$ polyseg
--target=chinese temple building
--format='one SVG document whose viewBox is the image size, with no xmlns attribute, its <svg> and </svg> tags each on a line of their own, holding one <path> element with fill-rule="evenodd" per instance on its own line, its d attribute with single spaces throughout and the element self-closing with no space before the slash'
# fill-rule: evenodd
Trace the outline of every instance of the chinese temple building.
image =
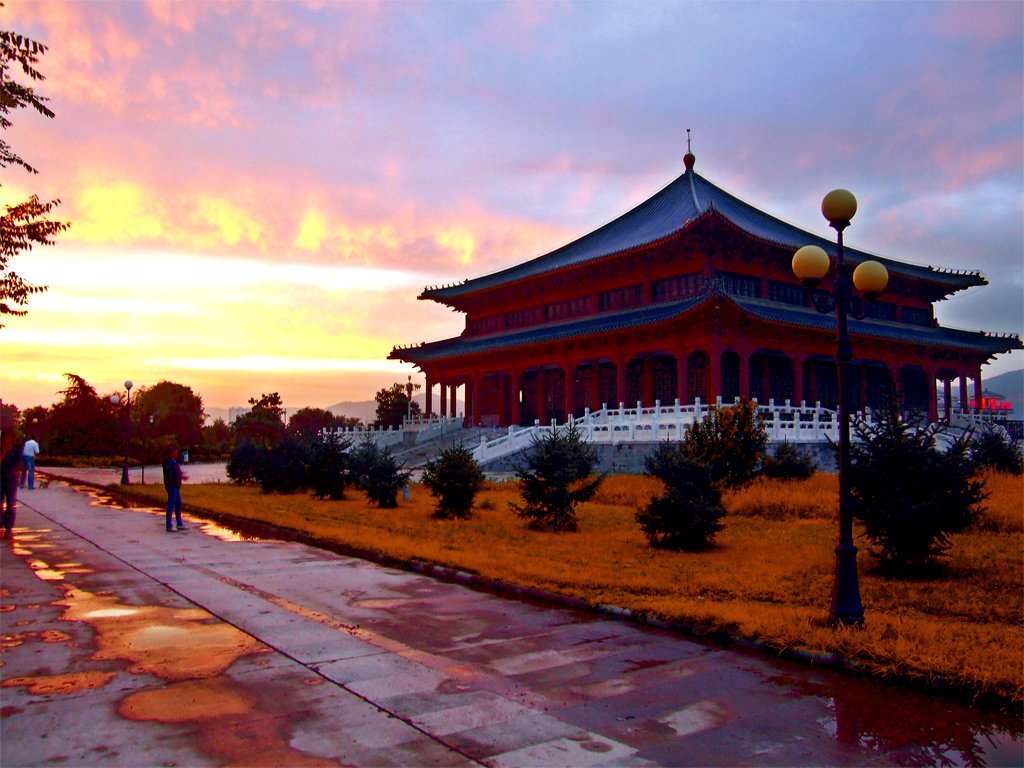
<svg viewBox="0 0 1024 768">
<path fill-rule="evenodd" d="M 414 363 L 426 376 L 426 413 L 455 416 L 457 389 L 462 386 L 467 425 L 503 426 L 549 422 L 620 404 L 733 401 L 735 397 L 836 408 L 839 396 L 835 363 L 835 317 L 815 311 L 790 267 L 794 252 L 803 245 L 818 245 L 835 258 L 836 243 L 783 222 L 731 195 L 694 171 L 694 155 L 686 154 L 684 173 L 650 198 L 604 226 L 552 252 L 492 274 L 447 286 L 426 288 L 418 298 L 439 302 L 466 314 L 465 330 L 455 338 L 392 349 L 389 358 Z M 884 264 L 890 276 L 886 293 L 869 305 L 864 320 L 849 320 L 857 373 L 844 397 L 853 410 L 884 405 L 894 384 L 902 393 L 904 405 L 939 421 L 937 382 L 944 382 L 944 418 L 956 404 L 951 387 L 957 382 L 960 408 L 969 411 L 967 379 L 982 392 L 981 367 L 995 355 L 1023 347 L 1020 337 L 944 328 L 935 319 L 934 304 L 962 290 L 988 283 L 980 273 L 943 270 L 876 256 L 845 246 L 845 258 L 850 267 L 872 258 Z M 439 387 L 438 408 L 432 398 Z"/>
</svg>

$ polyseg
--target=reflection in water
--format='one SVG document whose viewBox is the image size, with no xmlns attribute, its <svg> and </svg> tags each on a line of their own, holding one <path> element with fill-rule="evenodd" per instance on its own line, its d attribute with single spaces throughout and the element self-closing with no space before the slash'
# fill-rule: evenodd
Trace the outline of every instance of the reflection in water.
<svg viewBox="0 0 1024 768">
<path fill-rule="evenodd" d="M 249 765 L 329 766 L 337 763 L 308 755 L 289 746 L 290 723 L 264 708 L 260 697 L 223 673 L 242 656 L 270 653 L 271 649 L 232 626 L 218 620 L 203 609 L 155 605 L 124 605 L 111 592 L 93 593 L 65 581 L 68 574 L 41 560 L 36 539 L 27 537 L 29 565 L 38 578 L 58 583 L 66 594 L 53 605 L 64 606 L 63 621 L 88 623 L 94 630 L 96 650 L 90 658 L 101 661 L 118 660 L 130 662 L 129 673 L 154 675 L 170 684 L 134 692 L 119 702 L 118 713 L 127 720 L 193 724 L 197 728 L 198 748 L 221 764 Z M 114 680 L 118 672 L 89 670 L 50 675 L 14 677 L 3 680 L 2 687 L 24 686 L 33 695 L 69 694 L 102 687 Z M 52 630 L 45 632 L 3 636 L 3 646 L 14 647 L 39 636 L 44 642 L 70 642 L 72 635 Z"/>
<path fill-rule="evenodd" d="M 834 716 L 821 726 L 843 744 L 870 749 L 885 756 L 895 764 L 909 766 L 949 766 L 1024 765 L 1024 728 L 1020 721 L 963 707 L 939 698 L 881 684 L 829 673 L 822 683 L 789 676 L 778 676 L 773 681 L 793 688 L 797 695 L 816 697 L 827 701 Z"/>
</svg>

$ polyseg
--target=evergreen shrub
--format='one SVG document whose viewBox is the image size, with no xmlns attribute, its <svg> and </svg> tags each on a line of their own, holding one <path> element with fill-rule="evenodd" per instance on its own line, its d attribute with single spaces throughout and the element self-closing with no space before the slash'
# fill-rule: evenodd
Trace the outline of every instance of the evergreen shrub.
<svg viewBox="0 0 1024 768">
<path fill-rule="evenodd" d="M 427 463 L 422 478 L 422 482 L 437 500 L 434 516 L 443 519 L 459 518 L 465 519 L 470 517 L 473 503 L 476 495 L 483 485 L 484 476 L 482 471 L 469 450 L 459 445 L 445 450 L 433 461 Z"/>
<path fill-rule="evenodd" d="M 648 475 L 659 478 L 665 484 L 666 492 L 636 512 L 636 519 L 652 546 L 666 549 L 685 550 L 698 550 L 710 547 L 716 534 L 723 528 L 721 521 L 726 512 L 722 504 L 721 492 L 713 482 L 709 468 L 686 453 L 679 444 L 662 443 L 654 454 L 645 459 L 645 468 Z"/>
<path fill-rule="evenodd" d="M 346 451 L 352 443 L 341 438 L 332 430 L 323 438 L 313 438 L 309 451 L 309 483 L 314 496 L 319 499 L 340 500 L 345 499 L 345 488 L 351 479 L 349 475 L 349 458 Z"/>
<path fill-rule="evenodd" d="M 1002 428 L 986 425 L 980 434 L 976 433 L 969 445 L 969 452 L 971 460 L 976 469 L 990 469 L 1015 475 L 1021 475 L 1024 471 L 1024 453 L 1019 442 L 1014 441 Z"/>
<path fill-rule="evenodd" d="M 816 470 L 813 458 L 792 444 L 786 442 L 778 444 L 773 455 L 764 457 L 762 471 L 765 476 L 773 479 L 792 480 L 806 480 L 813 476 Z"/>
<path fill-rule="evenodd" d="M 382 449 L 371 440 L 367 439 L 360 443 L 350 454 L 350 473 L 352 478 L 365 492 L 369 500 L 381 508 L 397 508 L 397 494 L 410 477 L 410 473 L 403 468 L 386 448 Z"/>
<path fill-rule="evenodd" d="M 266 459 L 267 449 L 262 445 L 250 440 L 239 440 L 232 451 L 226 469 L 226 474 L 231 481 L 241 484 L 254 484 L 260 482 L 263 464 Z"/>
<path fill-rule="evenodd" d="M 310 484 L 310 447 L 307 443 L 287 435 L 266 452 L 260 469 L 259 482 L 263 493 L 280 493 L 285 494 L 296 493 L 308 489 Z"/>
<path fill-rule="evenodd" d="M 981 480 L 974 479 L 974 468 L 968 454 L 968 440 L 961 438 L 944 453 L 935 448 L 935 436 L 942 427 L 935 424 L 919 426 L 901 415 L 896 398 L 885 408 L 874 415 L 883 417 L 873 424 L 855 418 L 853 425 L 856 437 L 851 447 L 850 485 L 855 517 L 863 523 L 868 537 L 879 548 L 876 552 L 887 571 L 910 573 L 932 565 L 950 546 L 949 536 L 962 531 L 975 522 L 981 502 L 986 498 Z"/>
<path fill-rule="evenodd" d="M 712 406 L 708 414 L 690 426 L 682 443 L 682 450 L 698 462 L 707 466 L 716 485 L 720 488 L 740 486 L 750 481 L 758 473 L 767 446 L 767 431 L 758 413 L 756 403 L 749 400 L 733 406 L 725 407 Z"/>
<path fill-rule="evenodd" d="M 578 428 L 571 426 L 565 429 L 553 431 L 535 440 L 525 463 L 516 467 L 515 476 L 519 484 L 523 503 L 510 505 L 518 516 L 528 521 L 528 528 L 539 530 L 545 529 L 557 532 L 578 530 L 575 507 L 593 496 L 603 479 L 603 475 L 595 475 L 596 451 L 584 439 Z"/>
</svg>

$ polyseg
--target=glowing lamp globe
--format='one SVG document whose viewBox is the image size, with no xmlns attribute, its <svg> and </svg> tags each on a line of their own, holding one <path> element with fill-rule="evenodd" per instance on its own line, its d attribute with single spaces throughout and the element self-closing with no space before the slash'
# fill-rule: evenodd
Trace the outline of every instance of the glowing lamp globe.
<svg viewBox="0 0 1024 768">
<path fill-rule="evenodd" d="M 118 405 L 120 401 L 119 395 L 115 394 L 114 394 L 109 397 L 110 402 L 114 405 Z"/>
<path fill-rule="evenodd" d="M 852 193 L 844 189 L 837 189 L 828 193 L 823 199 L 821 206 L 822 215 L 834 226 L 838 225 L 847 226 L 857 212 L 857 200 Z"/>
<path fill-rule="evenodd" d="M 792 270 L 796 277 L 806 284 L 817 284 L 823 279 L 830 269 L 830 260 L 828 255 L 822 248 L 812 245 L 808 245 L 797 250 L 792 259 Z"/>
<path fill-rule="evenodd" d="M 866 296 L 872 298 L 885 290 L 888 282 L 888 272 L 882 264 L 873 260 L 860 263 L 853 272 L 853 283 L 855 288 Z"/>
</svg>

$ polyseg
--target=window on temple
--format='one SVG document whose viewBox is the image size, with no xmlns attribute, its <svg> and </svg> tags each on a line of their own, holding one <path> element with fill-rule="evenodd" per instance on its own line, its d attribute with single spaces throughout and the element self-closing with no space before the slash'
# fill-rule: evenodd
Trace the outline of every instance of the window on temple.
<svg viewBox="0 0 1024 768">
<path fill-rule="evenodd" d="M 652 281 L 652 302 L 673 301 L 697 294 L 705 289 L 708 280 L 700 271 Z"/>
<path fill-rule="evenodd" d="M 875 319 L 893 322 L 897 321 L 897 309 L 896 305 L 890 302 L 878 301 L 868 303 L 866 313 L 868 317 Z"/>
<path fill-rule="evenodd" d="M 599 311 L 604 312 L 630 308 L 638 306 L 642 303 L 643 293 L 641 283 L 626 287 L 602 292 L 599 298 Z"/>
<path fill-rule="evenodd" d="M 775 281 L 769 281 L 768 287 L 769 291 L 769 300 L 777 302 L 797 306 L 808 306 L 809 304 L 806 290 L 802 285 Z"/>
<path fill-rule="evenodd" d="M 500 330 L 500 316 L 496 315 L 486 317 L 470 319 L 468 325 L 469 335 L 481 335 L 496 332 Z"/>
<path fill-rule="evenodd" d="M 548 322 L 568 319 L 592 313 L 591 312 L 592 301 L 590 294 L 572 299 L 548 304 L 544 307 L 545 319 Z"/>
<path fill-rule="evenodd" d="M 509 312 L 505 313 L 506 329 L 512 329 L 530 326 L 538 323 L 538 308 L 535 306 Z"/>
<path fill-rule="evenodd" d="M 716 271 L 714 276 L 722 282 L 725 292 L 732 295 L 756 298 L 761 298 L 761 287 L 760 278 L 757 277 L 722 271 Z"/>
<path fill-rule="evenodd" d="M 926 327 L 932 326 L 932 315 L 930 309 L 925 309 L 905 306 L 901 308 L 901 319 L 903 323 Z"/>
</svg>

